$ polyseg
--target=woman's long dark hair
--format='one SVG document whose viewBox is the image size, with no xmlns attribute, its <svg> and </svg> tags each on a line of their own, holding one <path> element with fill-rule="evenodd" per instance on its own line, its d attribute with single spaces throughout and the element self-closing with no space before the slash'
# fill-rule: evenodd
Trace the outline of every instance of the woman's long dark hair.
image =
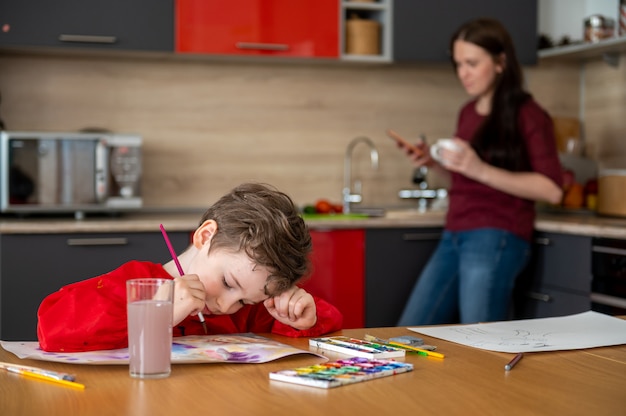
<svg viewBox="0 0 626 416">
<path fill-rule="evenodd" d="M 522 70 L 517 58 L 512 40 L 508 32 L 501 23 L 494 19 L 480 18 L 469 22 L 461 26 L 452 36 L 449 51 L 453 51 L 454 41 L 461 40 L 472 43 L 486 50 L 496 62 L 501 62 L 504 70 L 498 76 L 495 81 L 490 113 L 471 139 L 471 144 L 481 158 L 492 165 L 514 171 L 526 171 L 530 170 L 528 154 L 524 140 L 518 128 L 518 115 L 520 106 L 532 96 L 523 89 L 523 77 Z M 452 55 L 453 66 L 457 69 Z"/>
</svg>

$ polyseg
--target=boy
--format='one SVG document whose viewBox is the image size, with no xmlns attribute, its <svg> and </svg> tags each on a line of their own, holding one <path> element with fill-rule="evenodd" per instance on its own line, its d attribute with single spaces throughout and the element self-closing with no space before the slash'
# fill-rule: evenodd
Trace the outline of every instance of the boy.
<svg viewBox="0 0 626 416">
<path fill-rule="evenodd" d="M 178 258 L 186 274 L 180 278 L 174 260 L 163 265 L 147 262 L 131 261 L 104 275 L 68 285 L 43 299 L 38 312 L 38 338 L 42 350 L 71 352 L 123 348 L 127 346 L 126 280 L 141 277 L 167 278 L 175 280 L 173 336 L 205 334 L 197 315 L 201 311 L 211 334 L 254 332 L 269 332 L 289 336 L 315 336 L 341 329 L 342 315 L 335 307 L 295 285 L 308 272 L 311 241 L 308 230 L 292 201 L 287 195 L 269 186 L 258 184 L 242 184 L 221 198 L 205 212 L 188 248 Z"/>
</svg>

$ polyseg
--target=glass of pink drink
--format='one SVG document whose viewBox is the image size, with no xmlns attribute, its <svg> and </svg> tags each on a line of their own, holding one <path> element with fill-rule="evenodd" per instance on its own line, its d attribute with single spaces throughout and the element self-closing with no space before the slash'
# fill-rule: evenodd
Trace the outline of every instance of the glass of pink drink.
<svg viewBox="0 0 626 416">
<path fill-rule="evenodd" d="M 131 377 L 144 379 L 169 377 L 171 370 L 171 358 L 173 307 L 174 281 L 169 279 L 141 278 L 127 281 L 128 342 L 129 346 L 129 369 Z"/>
</svg>

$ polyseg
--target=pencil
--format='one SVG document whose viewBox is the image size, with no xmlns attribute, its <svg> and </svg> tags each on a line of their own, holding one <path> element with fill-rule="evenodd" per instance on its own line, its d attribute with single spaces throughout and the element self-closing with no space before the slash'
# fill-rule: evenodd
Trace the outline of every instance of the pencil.
<svg viewBox="0 0 626 416">
<path fill-rule="evenodd" d="M 160 223 L 160 228 L 165 241 L 171 256 L 175 263 L 179 272 L 180 276 L 184 276 L 184 272 L 180 263 L 167 234 L 163 225 Z M 197 313 L 197 315 L 202 325 L 205 334 L 209 333 L 208 332 L 205 320 L 203 315 L 201 311 Z"/>
<path fill-rule="evenodd" d="M 505 371 L 509 371 L 520 361 L 523 356 L 523 353 L 518 353 L 510 362 L 505 365 Z"/>
<path fill-rule="evenodd" d="M 36 379 L 41 380 L 47 381 L 82 390 L 86 387 L 82 384 L 72 381 L 65 380 L 42 374 L 28 370 L 12 367 L 5 367 L 7 371 L 22 375 Z"/>
</svg>

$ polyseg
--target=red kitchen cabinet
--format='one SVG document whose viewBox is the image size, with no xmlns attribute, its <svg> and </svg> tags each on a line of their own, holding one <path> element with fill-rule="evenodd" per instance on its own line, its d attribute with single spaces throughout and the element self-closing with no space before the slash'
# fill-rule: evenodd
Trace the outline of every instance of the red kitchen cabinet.
<svg viewBox="0 0 626 416">
<path fill-rule="evenodd" d="M 222 54 L 335 58 L 339 56 L 339 0 L 177 0 L 175 7 L 175 51 L 181 53 L 199 53 Z"/>
<path fill-rule="evenodd" d="M 321 297 L 333 304 L 341 311 L 344 317 L 343 328 L 360 328 L 364 327 L 365 304 L 365 297 L 364 288 L 365 274 L 364 269 L 365 231 L 357 229 L 336 230 L 310 230 L 313 244 L 313 251 L 311 259 L 313 270 L 310 278 L 300 285 L 310 293 Z"/>
</svg>

